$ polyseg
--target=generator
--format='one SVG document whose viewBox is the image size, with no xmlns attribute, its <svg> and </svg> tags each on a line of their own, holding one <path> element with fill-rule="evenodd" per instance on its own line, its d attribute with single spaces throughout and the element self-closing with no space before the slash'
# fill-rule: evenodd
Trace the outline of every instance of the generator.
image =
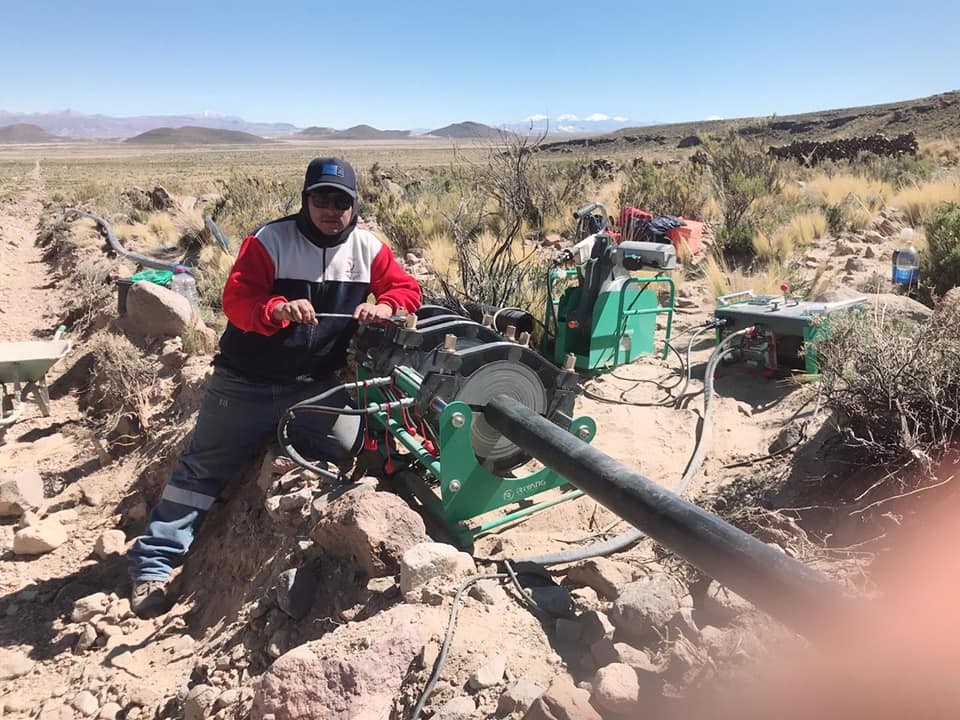
<svg viewBox="0 0 960 720">
<path fill-rule="evenodd" d="M 572 355 L 576 370 L 587 372 L 605 372 L 632 361 L 641 356 L 654 354 L 658 314 L 666 315 L 666 340 L 670 339 L 675 299 L 675 285 L 669 273 L 676 267 L 676 253 L 672 243 L 619 241 L 606 232 L 606 211 L 601 203 L 593 203 L 575 211 L 574 216 L 582 227 L 586 217 L 599 218 L 586 226 L 599 228 L 556 257 L 548 273 L 543 345 L 544 354 L 559 365 Z M 566 286 L 558 298 L 555 289 L 562 281 Z M 661 304 L 661 289 L 665 289 L 666 301 Z M 646 275 L 636 275 L 636 271 L 645 271 Z"/>
<path fill-rule="evenodd" d="M 717 342 L 735 332 L 753 326 L 753 330 L 743 336 L 728 356 L 756 370 L 761 374 L 770 377 L 782 370 L 805 372 L 812 375 L 819 374 L 816 347 L 817 342 L 829 336 L 829 317 L 839 312 L 862 308 L 867 298 L 859 297 L 833 302 L 814 302 L 802 301 L 789 295 L 787 287 L 782 295 L 756 294 L 751 290 L 734 293 L 717 298 L 718 305 L 714 314 L 717 321 Z"/>
</svg>

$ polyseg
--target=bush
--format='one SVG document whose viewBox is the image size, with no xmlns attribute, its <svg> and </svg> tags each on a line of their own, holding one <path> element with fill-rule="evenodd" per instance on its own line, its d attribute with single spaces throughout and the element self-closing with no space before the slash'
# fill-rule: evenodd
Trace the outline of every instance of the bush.
<svg viewBox="0 0 960 720">
<path fill-rule="evenodd" d="M 693 163 L 687 163 L 677 166 L 657 166 L 639 160 L 627 171 L 618 198 L 620 207 L 631 205 L 642 208 L 654 214 L 670 214 L 702 221 L 704 208 L 709 195 L 705 186 L 703 166 Z"/>
<path fill-rule="evenodd" d="M 721 241 L 725 236 L 748 250 L 752 248 L 752 228 L 756 220 L 753 214 L 757 201 L 764 197 L 779 194 L 781 189 L 781 172 L 777 160 L 768 155 L 761 147 L 750 142 L 732 130 L 722 137 L 708 136 L 703 139 L 703 148 L 696 157 L 709 171 L 714 191 L 723 213 L 723 231 Z M 750 228 L 749 240 L 741 244 L 745 233 L 740 227 Z"/>
<path fill-rule="evenodd" d="M 845 436 L 849 444 L 864 451 L 864 460 L 877 463 L 912 457 L 929 457 L 947 448 L 955 433 L 960 419 L 960 310 L 955 306 L 946 306 L 921 325 L 906 322 L 893 313 L 869 312 L 839 315 L 830 321 L 830 337 L 818 344 L 825 402 L 843 419 Z"/>
<path fill-rule="evenodd" d="M 927 241 L 927 261 L 923 270 L 925 283 L 932 287 L 936 293 L 941 294 L 954 287 L 960 285 L 960 203 L 946 203 L 934 207 L 925 226 L 925 233 Z"/>
</svg>

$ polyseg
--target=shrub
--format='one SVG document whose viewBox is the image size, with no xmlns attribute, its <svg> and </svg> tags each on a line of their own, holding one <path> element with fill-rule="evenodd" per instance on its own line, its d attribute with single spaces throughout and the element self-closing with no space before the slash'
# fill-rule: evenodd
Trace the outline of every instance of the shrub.
<svg viewBox="0 0 960 720">
<path fill-rule="evenodd" d="M 657 166 L 638 160 L 626 172 L 623 184 L 618 197 L 620 207 L 631 205 L 640 207 L 652 213 L 676 215 L 699 220 L 703 219 L 704 209 L 708 196 L 702 165 L 689 162 L 678 165 Z"/>
<path fill-rule="evenodd" d="M 749 251 L 752 247 L 752 227 L 755 221 L 752 211 L 758 200 L 767 196 L 778 194 L 781 189 L 781 175 L 779 163 L 760 148 L 732 130 L 722 137 L 708 136 L 703 139 L 703 148 L 696 157 L 709 171 L 715 195 L 722 209 L 724 233 L 720 235 L 721 240 L 734 241 Z M 749 232 L 737 229 L 745 226 Z"/>
<path fill-rule="evenodd" d="M 960 203 L 945 203 L 934 208 L 924 228 L 927 242 L 927 261 L 923 269 L 925 283 L 930 285 L 937 293 L 941 294 L 954 287 L 960 285 Z"/>
<path fill-rule="evenodd" d="M 878 463 L 909 457 L 926 457 L 946 449 L 955 433 L 960 415 L 960 308 L 948 305 L 919 325 L 905 321 L 894 313 L 870 312 L 841 314 L 830 320 L 830 337 L 818 344 L 825 401 L 843 421 L 845 438 L 849 444 L 864 451 L 864 459 Z"/>
</svg>

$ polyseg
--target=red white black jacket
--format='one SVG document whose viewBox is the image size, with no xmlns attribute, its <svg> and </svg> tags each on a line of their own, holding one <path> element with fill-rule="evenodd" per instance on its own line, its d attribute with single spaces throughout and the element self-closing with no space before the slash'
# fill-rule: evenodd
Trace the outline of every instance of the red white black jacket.
<svg viewBox="0 0 960 720">
<path fill-rule="evenodd" d="M 289 382 L 317 379 L 344 366 L 347 348 L 356 320 L 319 318 L 317 325 L 273 321 L 270 314 L 278 303 L 304 298 L 310 300 L 317 313 L 351 313 L 373 293 L 377 302 L 414 312 L 420 305 L 421 295 L 418 283 L 400 267 L 389 247 L 368 230 L 354 228 L 341 243 L 327 247 L 312 242 L 298 229 L 295 215 L 266 224 L 244 241 L 224 288 L 222 304 L 229 323 L 220 341 L 220 351 L 213 362 L 253 380 Z"/>
</svg>

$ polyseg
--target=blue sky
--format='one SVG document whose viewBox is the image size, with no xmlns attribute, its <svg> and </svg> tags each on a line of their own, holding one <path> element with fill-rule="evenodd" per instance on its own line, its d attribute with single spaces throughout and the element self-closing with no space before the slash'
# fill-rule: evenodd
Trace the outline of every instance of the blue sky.
<svg viewBox="0 0 960 720">
<path fill-rule="evenodd" d="M 137 0 L 76 2 L 0 0 L 0 110 L 40 112 L 66 109 L 119 116 L 213 112 L 259 121 L 342 127 L 366 122 L 382 129 L 434 128 L 467 119 L 497 125 L 545 114 L 555 126 L 560 116 L 618 116 L 638 123 L 770 115 L 896 101 L 960 88 L 960 2 L 811 1 L 805 2 L 605 2 L 533 2 L 489 0 L 478 2 L 251 2 L 217 3 Z"/>
</svg>

